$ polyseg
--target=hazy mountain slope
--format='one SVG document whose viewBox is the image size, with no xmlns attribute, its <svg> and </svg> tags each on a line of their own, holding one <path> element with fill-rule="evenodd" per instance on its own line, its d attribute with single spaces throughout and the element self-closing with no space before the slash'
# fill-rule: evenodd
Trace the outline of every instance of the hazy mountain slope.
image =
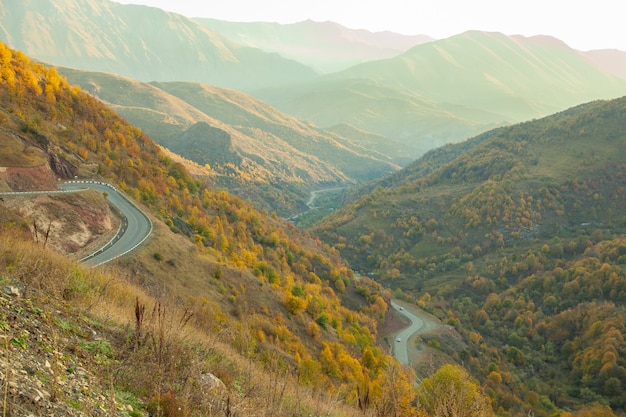
<svg viewBox="0 0 626 417">
<path fill-rule="evenodd" d="M 417 93 L 401 89 L 364 78 L 356 78 L 347 80 L 334 80 L 326 79 L 319 83 L 297 86 L 287 90 L 269 90 L 253 93 L 263 100 L 292 115 L 324 127 L 347 123 L 367 131 L 383 135 L 404 143 L 418 152 L 409 156 L 415 157 L 432 148 L 453 141 L 463 139 L 466 135 L 473 134 L 495 127 L 503 123 L 504 116 L 476 109 L 436 102 Z"/>
<path fill-rule="evenodd" d="M 359 147 L 375 150 L 385 155 L 390 156 L 393 160 L 401 165 L 406 165 L 414 160 L 410 155 L 414 154 L 414 151 L 410 150 L 411 146 L 378 134 L 368 132 L 345 123 L 342 123 L 326 129 L 325 130 L 336 133 L 336 134 Z"/>
<path fill-rule="evenodd" d="M 607 72 L 623 79 L 626 79 L 626 52 L 624 51 L 613 49 L 605 49 L 603 50 L 595 50 L 584 52 L 582 52 L 583 56 L 590 60 L 593 64 Z"/>
<path fill-rule="evenodd" d="M 377 151 L 357 144 L 336 134 L 299 121 L 251 97 L 236 91 L 202 84 L 188 83 L 157 83 L 147 84 L 114 75 L 62 69 L 62 71 L 72 81 L 111 105 L 117 111 L 163 145 L 175 152 L 202 165 L 208 164 L 214 174 L 212 180 L 218 186 L 225 187 L 253 201 L 260 206 L 284 216 L 291 216 L 306 208 L 310 190 L 325 186 L 344 184 L 354 184 L 380 177 L 399 168 L 392 158 Z"/>
<path fill-rule="evenodd" d="M 578 406 L 600 400 L 610 403 L 614 410 L 621 410 L 626 403 L 622 390 L 613 388 L 626 383 L 626 348 L 616 349 L 615 372 L 601 371 L 602 365 L 591 366 L 592 358 L 600 358 L 612 344 L 603 336 L 612 331 L 621 340 L 626 334 L 623 324 L 626 314 L 626 242 L 623 237 L 626 233 L 626 97 L 614 100 L 591 102 L 542 119 L 493 130 L 461 144 L 434 151 L 390 177 L 378 182 L 378 187 L 322 221 L 312 230 L 338 249 L 354 268 L 372 275 L 386 285 L 404 290 L 411 298 L 447 318 L 449 323 L 465 333 L 472 349 L 463 360 L 472 363 L 475 370 L 482 373 L 498 398 L 515 398 L 513 409 L 533 408 L 536 415 L 551 415 L 550 407 Z M 549 403 L 526 403 L 530 391 L 549 398 Z M 594 330 L 592 323 L 606 319 L 604 331 Z M 512 380 L 522 381 L 518 387 Z"/>
<path fill-rule="evenodd" d="M 259 130 L 273 134 L 288 145 L 317 157 L 322 161 L 337 167 L 348 176 L 361 181 L 379 177 L 384 172 L 389 172 L 397 167 L 388 156 L 377 151 L 342 140 L 340 136 L 318 128 L 311 124 L 302 122 L 250 96 L 235 91 L 204 85 L 200 86 L 189 83 L 153 83 L 158 87 L 188 102 L 205 113 L 211 115 L 221 121 L 235 127 L 253 138 Z"/>
<path fill-rule="evenodd" d="M 303 63 L 326 73 L 335 72 L 366 61 L 388 58 L 398 55 L 416 45 L 435 40 L 425 35 L 410 36 L 389 32 L 374 32 L 350 29 L 332 22 L 317 22 L 309 20 L 291 24 L 282 24 L 266 22 L 231 22 L 197 17 L 195 20 L 220 34 L 241 44 L 277 53 Z"/>
<path fill-rule="evenodd" d="M 238 44 L 183 16 L 144 6 L 124 5 L 106 0 L 33 0 L 16 1 L 3 0 L 0 4 L 0 40 L 38 59 L 59 65 L 96 71 L 111 72 L 146 81 L 158 80 L 162 81 L 183 80 L 211 83 L 241 89 L 247 89 L 288 84 L 292 82 L 312 79 L 316 75 L 314 71 L 302 64 L 253 48 Z"/>
<path fill-rule="evenodd" d="M 259 97 L 285 111 L 323 126 L 334 125 L 344 121 L 369 131 L 380 133 L 422 149 L 458 140 L 497 125 L 539 117 L 595 98 L 613 98 L 626 93 L 626 82 L 601 70 L 575 51 L 555 39 L 544 37 L 508 37 L 498 33 L 469 32 L 446 39 L 416 46 L 404 54 L 395 58 L 365 63 L 335 74 L 331 74 L 295 88 L 255 92 Z"/>
</svg>

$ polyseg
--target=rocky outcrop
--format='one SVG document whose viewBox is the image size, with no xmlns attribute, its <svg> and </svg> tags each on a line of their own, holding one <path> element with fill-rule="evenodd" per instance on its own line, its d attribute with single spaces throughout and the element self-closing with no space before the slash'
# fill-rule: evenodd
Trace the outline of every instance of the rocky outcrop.
<svg viewBox="0 0 626 417">
<path fill-rule="evenodd" d="M 48 153 L 48 162 L 51 169 L 58 179 L 72 179 L 78 175 L 78 167 L 72 164 L 64 158 L 56 153 L 50 150 Z"/>
</svg>

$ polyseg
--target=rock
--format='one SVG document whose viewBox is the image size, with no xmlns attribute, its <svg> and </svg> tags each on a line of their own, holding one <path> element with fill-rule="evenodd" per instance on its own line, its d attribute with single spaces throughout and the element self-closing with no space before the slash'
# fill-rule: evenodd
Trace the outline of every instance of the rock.
<svg viewBox="0 0 626 417">
<path fill-rule="evenodd" d="M 38 403 L 43 400 L 49 397 L 49 393 L 45 392 L 47 391 L 42 391 L 38 389 L 33 389 L 33 390 L 30 394 L 30 398 L 33 403 Z"/>
<path fill-rule="evenodd" d="M 9 285 L 2 287 L 3 292 L 11 296 L 18 297 L 22 294 L 21 293 L 18 287 Z"/>
<path fill-rule="evenodd" d="M 192 236 L 195 234 L 195 230 L 190 224 L 186 223 L 183 219 L 179 217 L 173 216 L 171 218 L 173 225 L 177 228 L 184 234 L 188 236 Z"/>
<path fill-rule="evenodd" d="M 54 172 L 57 177 L 64 179 L 70 179 L 75 177 L 79 173 L 78 168 L 67 160 L 62 156 L 50 150 L 48 153 L 48 159 L 50 168 Z"/>
<path fill-rule="evenodd" d="M 227 390 L 226 385 L 217 377 L 211 373 L 205 373 L 200 376 L 200 384 L 204 387 L 211 389 L 222 389 Z"/>
</svg>

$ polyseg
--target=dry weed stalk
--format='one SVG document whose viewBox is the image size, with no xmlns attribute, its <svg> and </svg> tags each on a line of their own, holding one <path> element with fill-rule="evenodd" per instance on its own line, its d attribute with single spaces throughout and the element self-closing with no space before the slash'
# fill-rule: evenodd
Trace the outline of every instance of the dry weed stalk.
<svg viewBox="0 0 626 417">
<path fill-rule="evenodd" d="M 9 340 L 8 336 L 4 335 L 2 336 L 5 340 L 5 383 L 3 397 L 3 417 L 6 417 L 7 413 L 8 403 L 8 399 L 9 377 L 10 368 L 9 359 Z"/>
<path fill-rule="evenodd" d="M 139 297 L 136 297 L 135 310 L 135 332 L 134 349 L 136 352 L 139 348 L 140 342 L 142 335 L 144 322 L 145 312 L 145 305 L 139 303 Z"/>
</svg>

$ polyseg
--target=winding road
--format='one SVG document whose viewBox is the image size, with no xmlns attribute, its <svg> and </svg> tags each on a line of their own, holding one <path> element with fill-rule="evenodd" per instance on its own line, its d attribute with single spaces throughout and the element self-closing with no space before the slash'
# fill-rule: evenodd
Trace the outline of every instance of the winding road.
<svg viewBox="0 0 626 417">
<path fill-rule="evenodd" d="M 341 186 L 343 187 L 339 187 L 327 188 L 318 190 L 310 192 L 310 197 L 307 203 L 306 202 L 308 208 L 310 209 L 318 208 L 312 204 L 314 203 L 314 202 L 318 195 L 319 194 L 334 191 L 343 190 L 349 187 L 345 186 Z"/>
<path fill-rule="evenodd" d="M 143 212 L 114 187 L 108 183 L 95 181 L 71 181 L 57 185 L 61 191 L 0 192 L 0 200 L 4 197 L 27 195 L 54 194 L 68 192 L 77 192 L 88 189 L 92 189 L 107 193 L 107 199 L 118 211 L 121 217 L 121 224 L 115 236 L 97 251 L 80 260 L 87 265 L 95 267 L 111 261 L 132 251 L 145 241 L 152 231 L 152 223 L 147 215 Z"/>
<path fill-rule="evenodd" d="M 90 266 L 98 266 L 111 261 L 133 250 L 146 240 L 152 231 L 152 224 L 148 216 L 139 209 L 111 185 L 103 182 L 76 181 L 60 184 L 58 187 L 65 191 L 80 191 L 88 188 L 107 193 L 107 200 L 120 212 L 122 219 L 120 227 L 116 235 L 105 245 L 90 255 L 80 260 Z"/>
<path fill-rule="evenodd" d="M 417 333 L 423 333 L 431 330 L 435 327 L 438 327 L 436 323 L 424 320 L 412 312 L 404 308 L 395 301 L 391 301 L 391 305 L 397 312 L 410 320 L 411 324 L 399 332 L 395 335 L 393 344 L 394 348 L 393 350 L 395 358 L 403 365 L 410 365 L 409 358 L 409 348 L 408 344 L 410 337 Z"/>
</svg>

